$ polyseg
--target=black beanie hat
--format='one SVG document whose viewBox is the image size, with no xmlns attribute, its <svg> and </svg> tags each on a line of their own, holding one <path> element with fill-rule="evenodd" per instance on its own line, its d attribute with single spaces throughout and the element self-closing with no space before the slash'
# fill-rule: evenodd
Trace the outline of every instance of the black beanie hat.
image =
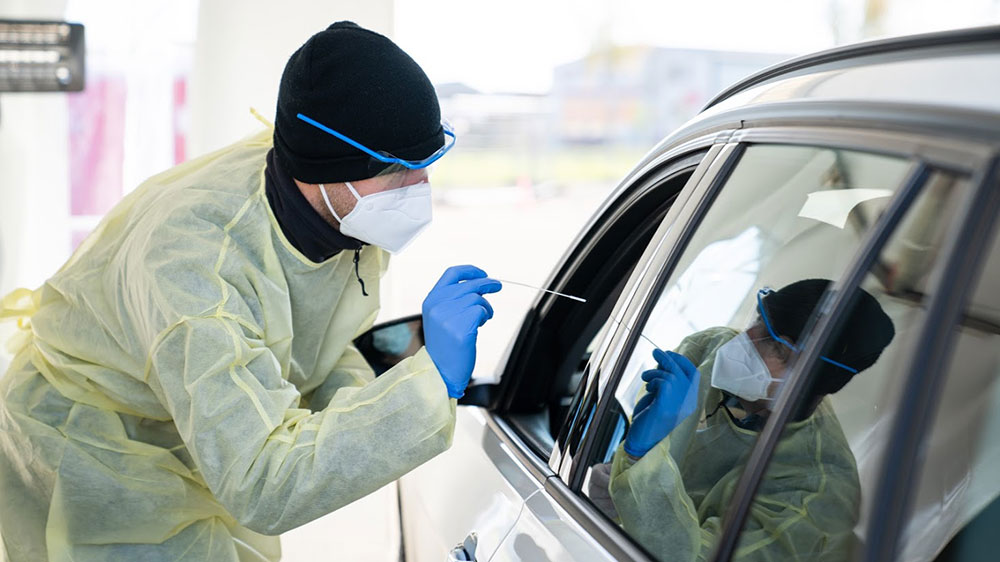
<svg viewBox="0 0 1000 562">
<path fill-rule="evenodd" d="M 307 183 L 329 183 L 360 180 L 372 177 L 387 166 L 341 140 L 297 118 L 297 113 L 301 113 L 377 152 L 387 152 L 402 159 L 417 160 L 430 156 L 444 144 L 438 100 L 432 84 L 418 64 L 388 38 L 349 22 L 336 22 L 310 38 L 289 59 L 283 72 L 278 95 L 274 135 L 274 153 L 294 178 Z"/>
<path fill-rule="evenodd" d="M 886 346 L 891 342 L 895 333 L 892 321 L 872 295 L 859 288 L 847 319 L 839 329 L 839 333 L 825 349 L 822 355 L 855 369 L 860 373 L 875 363 Z M 808 279 L 793 283 L 762 298 L 762 304 L 773 329 L 780 336 L 784 336 L 798 342 L 807 323 L 832 281 L 823 279 Z M 850 381 L 854 374 L 826 362 L 819 362 L 820 371 L 814 382 L 812 391 L 814 395 L 830 394 L 839 390 Z"/>
</svg>

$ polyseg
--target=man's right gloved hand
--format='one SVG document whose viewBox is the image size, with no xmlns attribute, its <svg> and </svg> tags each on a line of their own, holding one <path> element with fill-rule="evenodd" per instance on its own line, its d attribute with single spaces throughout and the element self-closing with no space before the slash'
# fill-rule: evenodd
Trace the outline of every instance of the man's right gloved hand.
<svg viewBox="0 0 1000 562">
<path fill-rule="evenodd" d="M 493 316 L 493 308 L 482 295 L 501 291 L 501 282 L 488 278 L 484 271 L 470 264 L 448 268 L 425 299 L 422 308 L 425 345 L 428 353 L 442 376 L 450 397 L 457 399 L 463 396 L 472 374 L 476 357 L 476 345 L 478 329 Z"/>
<path fill-rule="evenodd" d="M 634 457 L 642 457 L 673 430 L 677 425 L 696 410 L 700 373 L 692 362 L 682 355 L 671 351 L 667 352 L 657 349 L 652 354 L 659 368 L 646 371 L 641 375 L 646 384 L 646 393 L 637 403 L 632 416 L 632 422 L 624 443 L 624 451 Z"/>
</svg>

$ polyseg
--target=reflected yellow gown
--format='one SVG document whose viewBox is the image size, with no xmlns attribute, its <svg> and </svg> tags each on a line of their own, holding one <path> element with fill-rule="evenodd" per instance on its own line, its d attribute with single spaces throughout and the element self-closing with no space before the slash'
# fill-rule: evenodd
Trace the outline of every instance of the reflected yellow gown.
<svg viewBox="0 0 1000 562">
<path fill-rule="evenodd" d="M 713 553 L 731 497 L 759 433 L 737 427 L 723 409 L 705 419 L 723 397 L 720 391 L 708 385 L 718 348 L 738 333 L 730 328 L 712 328 L 687 337 L 676 350 L 692 361 L 702 374 L 698 409 L 637 462 L 619 446 L 612 462 L 609 491 L 624 530 L 655 556 L 664 561 L 706 560 Z M 752 506 L 735 555 L 735 560 L 786 561 L 800 560 L 829 561 L 849 559 L 853 542 L 853 529 L 858 517 L 860 487 L 855 460 L 827 398 L 808 419 L 788 424 Z"/>
</svg>

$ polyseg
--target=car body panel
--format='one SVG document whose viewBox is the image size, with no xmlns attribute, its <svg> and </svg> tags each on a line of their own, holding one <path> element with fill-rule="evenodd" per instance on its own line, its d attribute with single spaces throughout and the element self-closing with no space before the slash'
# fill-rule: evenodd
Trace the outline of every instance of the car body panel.
<svg viewBox="0 0 1000 562">
<path fill-rule="evenodd" d="M 738 93 L 758 85 L 811 72 L 885 62 L 912 60 L 950 54 L 995 51 L 1000 40 L 1000 26 L 985 26 L 974 28 L 957 29 L 854 43 L 786 60 L 742 79 L 713 97 L 706 105 L 703 111 Z"/>
<path fill-rule="evenodd" d="M 975 52 L 968 54 L 941 54 L 933 58 L 875 63 L 822 71 L 813 71 L 807 74 L 779 79 L 744 90 L 710 107 L 703 115 L 727 111 L 734 108 L 796 100 L 823 100 L 854 101 L 945 107 L 951 109 L 996 113 L 1000 111 L 1000 54 Z"/>
<path fill-rule="evenodd" d="M 404 547 L 407 560 L 443 561 L 450 550 L 474 532 L 478 535 L 478 553 L 492 553 L 516 521 L 526 498 L 540 489 L 541 485 L 528 469 L 509 452 L 509 447 L 488 423 L 482 409 L 475 407 L 460 407 L 457 412 L 456 429 L 452 447 L 400 479 L 401 518 L 404 534 Z"/>
<path fill-rule="evenodd" d="M 535 561 L 569 562 L 583 560 L 611 562 L 617 560 L 614 556 L 603 549 L 599 543 L 591 537 L 587 529 L 579 524 L 569 512 L 564 509 L 544 491 L 531 496 L 527 501 L 514 527 L 504 540 L 497 552 L 490 560 L 494 562 Z"/>
</svg>

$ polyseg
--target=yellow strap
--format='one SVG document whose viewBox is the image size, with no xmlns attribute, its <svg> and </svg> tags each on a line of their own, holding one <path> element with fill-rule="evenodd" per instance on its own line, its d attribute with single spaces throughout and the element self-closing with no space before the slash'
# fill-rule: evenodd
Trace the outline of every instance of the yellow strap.
<svg viewBox="0 0 1000 562">
<path fill-rule="evenodd" d="M 31 337 L 31 318 L 39 308 L 40 300 L 40 291 L 34 291 L 23 288 L 19 288 L 0 299 L 0 322 L 16 319 L 18 330 L 11 335 L 4 346 L 7 353 L 15 355 L 27 346 Z"/>
<path fill-rule="evenodd" d="M 23 288 L 19 288 L 5 296 L 0 301 L 0 319 L 29 317 L 37 311 L 39 298 L 35 295 L 35 291 Z"/>
<path fill-rule="evenodd" d="M 274 130 L 274 124 L 261 115 L 255 108 L 251 107 L 249 109 L 251 114 L 262 123 L 272 131 Z"/>
</svg>

